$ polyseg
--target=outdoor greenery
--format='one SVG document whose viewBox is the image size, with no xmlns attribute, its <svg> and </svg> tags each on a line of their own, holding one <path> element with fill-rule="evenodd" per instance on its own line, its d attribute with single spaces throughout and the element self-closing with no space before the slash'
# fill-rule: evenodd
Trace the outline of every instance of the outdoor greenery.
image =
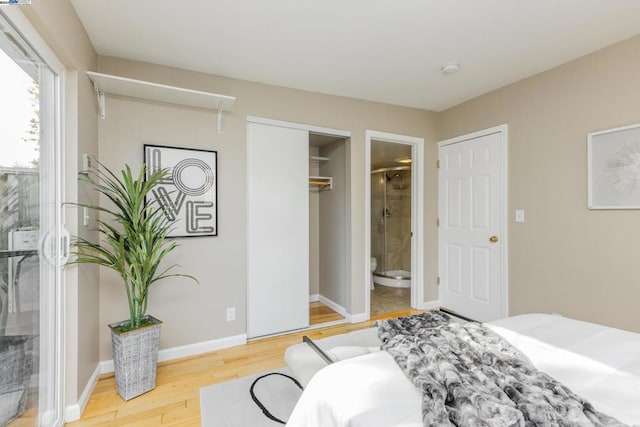
<svg viewBox="0 0 640 427">
<path fill-rule="evenodd" d="M 190 278 L 197 282 L 193 276 L 181 274 L 168 274 L 176 265 L 171 265 L 161 271 L 160 266 L 164 258 L 177 247 L 176 241 L 166 240 L 171 227 L 160 206 L 150 198 L 145 204 L 145 196 L 149 195 L 154 186 L 166 178 L 168 171 L 164 169 L 147 173 L 144 164 L 135 177 L 128 165 L 117 175 L 99 162 L 95 162 L 96 166 L 83 174 L 82 180 L 87 182 L 101 194 L 112 202 L 113 208 L 89 205 L 79 205 L 101 213 L 97 228 L 101 238 L 98 244 L 79 237 L 74 243 L 76 257 L 70 263 L 81 264 L 96 264 L 112 269 L 120 275 L 126 291 L 130 314 L 130 325 L 129 330 L 141 327 L 147 306 L 149 288 L 158 281 L 170 277 L 180 276 Z"/>
<path fill-rule="evenodd" d="M 34 81 L 32 85 L 28 90 L 31 100 L 33 109 L 33 113 L 29 123 L 29 127 L 26 136 L 22 138 L 22 142 L 35 144 L 35 149 L 36 153 L 34 159 L 31 160 L 31 165 L 27 167 L 33 167 L 37 168 L 39 165 L 40 130 L 40 112 L 39 89 L 39 84 Z"/>
</svg>

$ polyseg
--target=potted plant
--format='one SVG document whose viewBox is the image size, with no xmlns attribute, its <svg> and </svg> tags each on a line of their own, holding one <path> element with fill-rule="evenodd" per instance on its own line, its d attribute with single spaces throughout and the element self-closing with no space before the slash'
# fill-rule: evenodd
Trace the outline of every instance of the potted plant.
<svg viewBox="0 0 640 427">
<path fill-rule="evenodd" d="M 117 391 L 125 401 L 155 388 L 156 369 L 161 321 L 146 313 L 150 286 L 165 278 L 178 276 L 187 277 L 197 281 L 193 276 L 169 273 L 176 265 L 161 269 L 162 260 L 178 246 L 175 242 L 166 239 L 172 225 L 157 202 L 145 200 L 155 185 L 167 177 L 168 170 L 147 171 L 144 164 L 135 177 L 128 165 L 117 175 L 99 162 L 94 162 L 96 166 L 83 173 L 82 180 L 87 182 L 114 205 L 110 208 L 102 206 L 80 205 L 100 213 L 97 230 L 101 238 L 97 243 L 78 237 L 74 243 L 75 264 L 96 264 L 113 270 L 118 273 L 125 289 L 131 319 L 110 324 Z"/>
</svg>

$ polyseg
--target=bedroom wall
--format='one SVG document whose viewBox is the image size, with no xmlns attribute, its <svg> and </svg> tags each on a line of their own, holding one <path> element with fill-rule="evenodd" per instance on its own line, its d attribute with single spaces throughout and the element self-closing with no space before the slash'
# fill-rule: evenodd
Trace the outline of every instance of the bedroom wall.
<svg viewBox="0 0 640 427">
<path fill-rule="evenodd" d="M 98 120 L 94 90 L 86 74 L 86 70 L 96 70 L 97 56 L 82 25 L 68 0 L 32 0 L 31 5 L 20 8 L 67 69 L 64 98 L 65 128 L 64 140 L 65 144 L 65 202 L 96 203 L 95 195 L 78 185 L 77 177 L 79 153 L 98 154 Z M 90 266 L 76 266 L 65 269 L 65 320 L 66 404 L 75 404 L 86 386 L 99 361 L 98 329 L 105 326 L 98 323 L 99 290 L 98 268 Z M 67 205 L 65 225 L 72 235 L 79 235 L 85 238 L 96 239 L 96 234 L 90 230 L 93 223 L 86 227 L 77 225 L 83 223 L 77 208 Z"/>
<path fill-rule="evenodd" d="M 587 133 L 633 124 L 640 123 L 640 37 L 635 37 L 572 62 L 501 89 L 445 111 L 439 115 L 439 140 L 506 123 L 509 127 L 509 294 L 510 314 L 533 312 L 555 312 L 568 316 L 640 332 L 640 319 L 637 307 L 640 300 L 640 270 L 637 263 L 640 250 L 640 216 L 637 210 L 608 210 L 592 211 L 587 208 Z M 514 223 L 514 209 L 525 209 L 526 223 Z"/>
<path fill-rule="evenodd" d="M 98 71 L 137 79 L 236 96 L 237 100 L 232 111 L 223 117 L 223 134 L 217 134 L 215 113 L 207 111 L 107 96 L 107 118 L 99 123 L 100 160 L 112 167 L 120 167 L 125 161 L 138 168 L 142 160 L 142 144 L 147 143 L 217 150 L 219 157 L 219 237 L 180 239 L 181 245 L 172 260 L 182 265 L 183 270 L 200 278 L 200 286 L 179 279 L 157 284 L 150 297 L 149 312 L 164 320 L 161 349 L 244 334 L 246 326 L 246 117 L 251 115 L 352 131 L 347 159 L 351 167 L 347 182 L 347 193 L 350 203 L 348 254 L 354 268 L 348 280 L 351 286 L 346 297 L 347 310 L 354 314 L 364 313 L 365 268 L 364 227 L 364 141 L 366 129 L 423 137 L 427 142 L 425 157 L 427 183 L 424 194 L 434 194 L 436 190 L 435 156 L 436 114 L 426 111 L 272 86 L 111 57 L 98 57 Z M 127 310 L 121 287 L 109 272 L 102 272 L 100 292 L 101 325 L 127 318 Z M 425 204 L 425 302 L 437 299 L 436 275 L 435 203 Z M 102 360 L 111 359 L 108 331 L 102 328 L 100 354 Z M 236 306 L 236 322 L 225 322 L 225 307 Z"/>
</svg>

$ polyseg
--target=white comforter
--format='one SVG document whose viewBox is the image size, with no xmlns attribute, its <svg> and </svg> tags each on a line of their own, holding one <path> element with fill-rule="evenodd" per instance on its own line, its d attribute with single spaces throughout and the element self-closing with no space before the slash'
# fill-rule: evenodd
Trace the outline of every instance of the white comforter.
<svg viewBox="0 0 640 427">
<path fill-rule="evenodd" d="M 522 351 L 537 368 L 551 375 L 588 400 L 599 410 L 629 424 L 640 424 L 640 334 L 633 333 L 552 315 L 529 314 L 492 322 L 487 325 Z M 292 427 L 421 427 L 421 395 L 387 352 L 377 352 L 331 364 L 320 371 L 311 379 L 286 425 Z"/>
</svg>

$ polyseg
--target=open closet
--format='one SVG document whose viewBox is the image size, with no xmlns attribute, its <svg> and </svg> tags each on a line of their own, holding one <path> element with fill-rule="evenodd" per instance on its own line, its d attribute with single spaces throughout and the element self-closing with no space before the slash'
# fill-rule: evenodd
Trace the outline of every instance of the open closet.
<svg viewBox="0 0 640 427">
<path fill-rule="evenodd" d="M 348 221 L 348 132 L 258 118 L 247 119 L 247 255 L 247 337 L 254 338 L 309 327 L 309 303 L 317 300 L 338 314 L 333 319 L 347 317 L 347 280 L 349 273 L 347 242 L 350 233 Z"/>
<path fill-rule="evenodd" d="M 320 323 L 324 320 L 337 320 L 346 317 L 347 296 L 348 258 L 346 250 L 348 233 L 346 212 L 348 199 L 346 193 L 347 171 L 346 153 L 347 143 L 346 138 L 310 133 L 309 138 L 310 151 L 309 162 L 309 193 L 310 227 L 309 234 L 310 256 L 309 287 L 309 301 L 319 303 L 313 306 L 324 315 L 314 321 Z"/>
</svg>

